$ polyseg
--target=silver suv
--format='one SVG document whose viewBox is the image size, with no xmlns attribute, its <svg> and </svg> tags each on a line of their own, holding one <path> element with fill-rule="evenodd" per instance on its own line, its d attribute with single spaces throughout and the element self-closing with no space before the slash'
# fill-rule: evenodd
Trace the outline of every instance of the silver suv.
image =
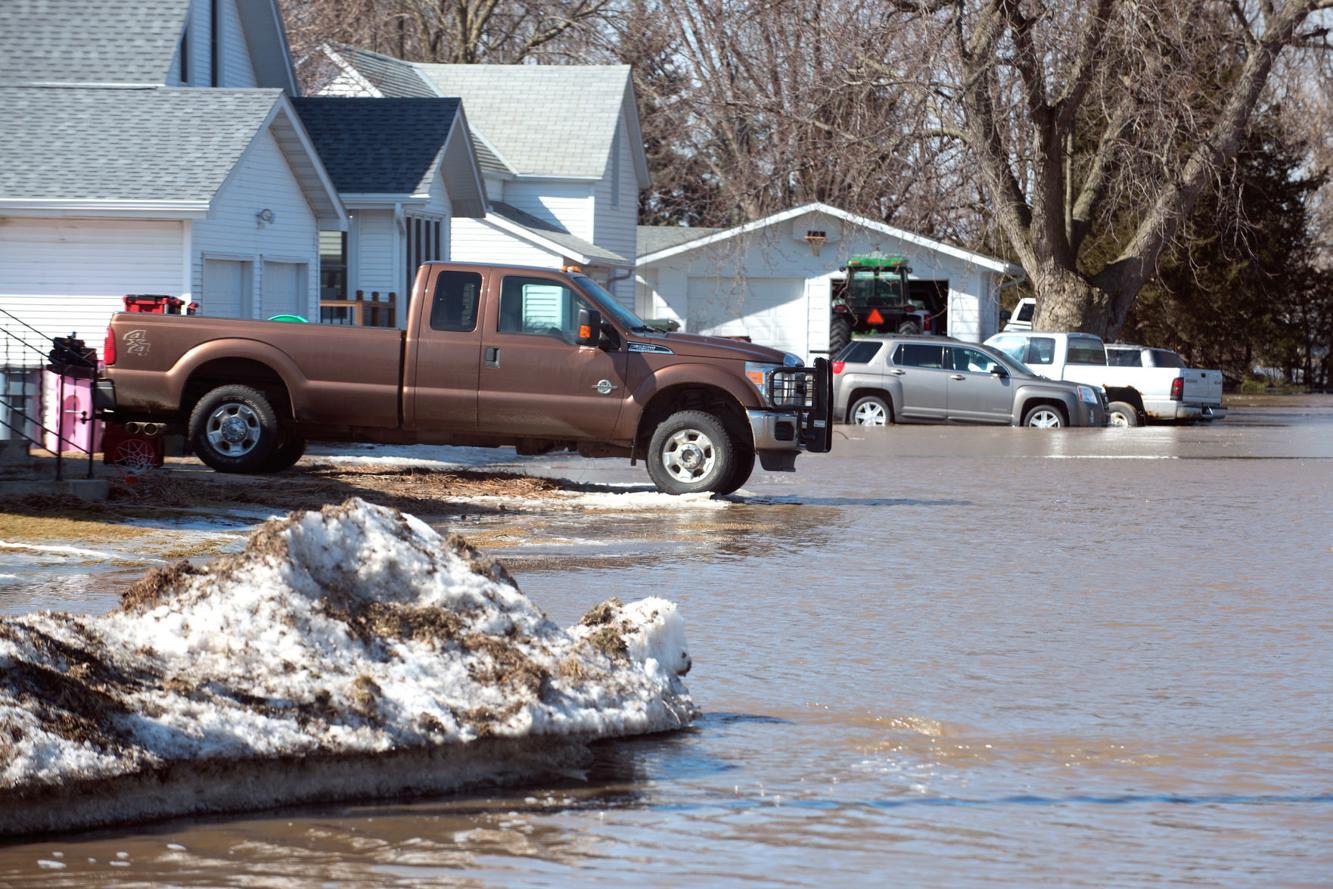
<svg viewBox="0 0 1333 889">
<path fill-rule="evenodd" d="M 1071 426 L 1104 426 L 1107 422 L 1106 397 L 1099 387 L 1051 380 L 1037 375 L 1024 364 L 990 347 L 939 336 L 888 335 L 853 340 L 833 358 L 835 419 L 859 425 L 878 426 L 896 422 L 949 422 L 1018 425 L 1040 428 Z"/>
</svg>

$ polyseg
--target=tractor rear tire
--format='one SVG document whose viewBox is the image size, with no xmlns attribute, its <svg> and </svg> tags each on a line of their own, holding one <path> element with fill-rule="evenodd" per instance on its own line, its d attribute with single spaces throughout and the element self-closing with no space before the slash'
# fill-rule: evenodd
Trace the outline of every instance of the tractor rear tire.
<svg viewBox="0 0 1333 889">
<path fill-rule="evenodd" d="M 904 335 L 918 335 L 922 333 L 922 329 L 920 324 L 914 321 L 905 321 L 897 328 L 897 333 Z"/>
<path fill-rule="evenodd" d="M 852 326 L 850 320 L 839 314 L 831 320 L 830 333 L 829 356 L 836 356 L 851 342 Z"/>
</svg>

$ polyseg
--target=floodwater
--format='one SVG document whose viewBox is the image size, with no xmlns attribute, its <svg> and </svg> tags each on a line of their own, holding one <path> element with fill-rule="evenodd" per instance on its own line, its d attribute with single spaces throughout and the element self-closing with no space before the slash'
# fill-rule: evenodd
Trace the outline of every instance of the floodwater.
<svg viewBox="0 0 1333 889">
<path fill-rule="evenodd" d="M 1238 405 L 1215 427 L 1057 431 L 944 428 L 841 429 L 832 455 L 801 457 L 796 475 L 758 475 L 733 504 L 635 513 L 549 516 L 495 538 L 528 594 L 565 625 L 605 596 L 665 595 L 682 603 L 695 665 L 687 683 L 705 715 L 692 731 L 600 745 L 590 770 L 532 787 L 399 803 L 294 809 L 234 818 L 196 819 L 0 846 L 0 884 L 109 885 L 663 886 L 774 885 L 1330 886 L 1333 872 L 1333 398 Z M 642 476 L 611 461 L 554 461 L 552 471 L 596 481 L 640 481 Z"/>
</svg>

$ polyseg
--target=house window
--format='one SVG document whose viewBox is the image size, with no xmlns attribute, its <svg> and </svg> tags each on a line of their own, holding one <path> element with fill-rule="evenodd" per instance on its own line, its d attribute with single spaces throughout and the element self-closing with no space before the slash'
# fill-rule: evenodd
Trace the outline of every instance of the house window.
<svg viewBox="0 0 1333 889">
<path fill-rule="evenodd" d="M 180 79 L 183 84 L 188 84 L 190 80 L 189 55 L 189 30 L 188 26 L 184 31 L 181 38 L 178 55 L 180 67 Z"/>
<path fill-rule="evenodd" d="M 418 268 L 422 263 L 442 258 L 442 223 L 440 219 L 413 216 L 409 215 L 406 219 L 406 284 L 402 293 L 410 295 Z"/>
</svg>

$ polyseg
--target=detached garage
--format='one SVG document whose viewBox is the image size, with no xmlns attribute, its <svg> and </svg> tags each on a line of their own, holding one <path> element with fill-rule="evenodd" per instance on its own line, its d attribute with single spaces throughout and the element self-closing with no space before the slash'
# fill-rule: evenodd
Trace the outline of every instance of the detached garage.
<svg viewBox="0 0 1333 889">
<path fill-rule="evenodd" d="M 636 311 L 641 317 L 676 321 L 687 332 L 728 336 L 748 336 L 752 341 L 798 354 L 806 361 L 828 353 L 831 298 L 844 277 L 840 269 L 852 257 L 878 254 L 908 257 L 912 295 L 939 304 L 948 335 L 979 343 L 998 330 L 1000 288 L 1023 275 L 1020 266 L 939 242 L 816 202 L 730 229 L 671 227 L 639 227 L 638 236 Z"/>
</svg>

